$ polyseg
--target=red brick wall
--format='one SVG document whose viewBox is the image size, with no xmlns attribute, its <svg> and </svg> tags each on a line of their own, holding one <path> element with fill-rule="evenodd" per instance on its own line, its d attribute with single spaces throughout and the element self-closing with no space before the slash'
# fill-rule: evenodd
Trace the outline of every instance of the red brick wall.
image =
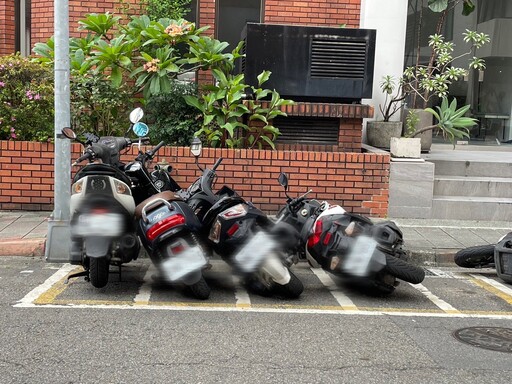
<svg viewBox="0 0 512 384">
<path fill-rule="evenodd" d="M 265 0 L 264 23 L 306 25 L 333 26 L 344 24 L 351 28 L 358 28 L 360 23 L 360 6 L 361 0 L 321 0 L 307 1 L 285 0 Z"/>
<path fill-rule="evenodd" d="M 225 158 L 218 170 L 217 189 L 225 183 L 267 212 L 275 213 L 285 200 L 283 190 L 276 181 L 280 171 L 288 172 L 290 180 L 290 194 L 294 196 L 304 193 L 309 189 L 313 189 L 311 197 L 340 204 L 350 211 L 373 216 L 386 216 L 388 207 L 389 171 L 389 154 L 324 152 L 210 149 L 205 149 L 199 164 L 211 166 L 220 155 Z M 0 210 L 52 210 L 53 192 L 53 144 L 43 143 L 0 141 Z M 183 186 L 187 186 L 198 177 L 199 173 L 188 148 L 167 147 L 160 149 L 158 161 L 164 160 L 174 166 L 173 177 Z M 80 154 L 80 146 L 74 143 L 73 148 L 72 159 L 76 159 Z M 132 153 L 124 157 L 125 162 L 134 158 L 135 148 Z"/>
<path fill-rule="evenodd" d="M 15 48 L 15 4 L 14 0 L 0 0 L 0 55 L 5 55 L 13 53 Z"/>
</svg>

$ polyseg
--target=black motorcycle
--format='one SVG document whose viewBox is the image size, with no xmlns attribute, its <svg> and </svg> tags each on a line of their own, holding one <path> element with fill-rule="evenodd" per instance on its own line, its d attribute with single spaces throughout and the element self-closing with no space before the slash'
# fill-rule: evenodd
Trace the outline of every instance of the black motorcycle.
<svg viewBox="0 0 512 384">
<path fill-rule="evenodd" d="M 287 240 L 288 260 L 291 264 L 305 259 L 314 267 L 320 267 L 330 273 L 344 277 L 349 277 L 351 281 L 369 283 L 381 292 L 391 293 L 398 284 L 396 278 L 415 284 L 421 283 L 425 276 L 424 270 L 405 261 L 406 254 L 403 248 L 403 234 L 394 222 L 389 221 L 374 223 L 368 218 L 347 212 L 340 206 L 306 198 L 310 191 L 296 199 L 287 195 L 288 177 L 282 173 L 279 178 L 280 184 L 284 187 L 287 198 L 286 204 L 277 215 L 277 224 L 289 226 L 287 237 L 280 237 Z"/>
<path fill-rule="evenodd" d="M 259 253 L 256 258 L 251 250 L 256 245 L 260 250 L 263 245 L 259 244 L 260 232 L 264 232 L 272 223 L 266 215 L 251 203 L 246 201 L 228 186 L 224 186 L 216 192 L 212 191 L 216 176 L 216 170 L 222 161 L 222 157 L 217 160 L 212 169 L 202 168 L 198 165 L 198 158 L 201 152 L 200 142 L 192 145 L 192 152 L 196 158 L 196 162 L 202 174 L 190 187 L 178 193 L 187 203 L 203 225 L 197 234 L 203 245 L 210 253 L 219 255 L 242 277 L 249 290 L 266 295 L 277 294 L 290 298 L 296 298 L 303 292 L 303 286 L 299 279 L 284 264 L 280 254 L 274 249 L 269 248 L 269 252 Z"/>
</svg>

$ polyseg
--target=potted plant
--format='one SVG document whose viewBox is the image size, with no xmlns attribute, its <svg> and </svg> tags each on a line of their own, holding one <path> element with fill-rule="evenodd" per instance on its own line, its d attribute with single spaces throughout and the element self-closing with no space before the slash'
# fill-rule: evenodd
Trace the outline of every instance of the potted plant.
<svg viewBox="0 0 512 384">
<path fill-rule="evenodd" d="M 450 104 L 447 98 L 443 96 L 441 106 L 436 107 L 437 111 L 431 108 L 426 108 L 424 111 L 430 114 L 437 120 L 437 124 L 432 124 L 417 130 L 415 130 L 411 121 L 407 122 L 408 128 L 404 137 L 398 138 L 392 138 L 390 142 L 390 152 L 393 157 L 400 157 L 419 158 L 421 154 L 421 142 L 418 136 L 425 132 L 431 131 L 436 128 L 440 130 L 445 138 L 449 140 L 454 146 L 457 139 L 461 139 L 469 137 L 469 128 L 476 124 L 476 119 L 464 116 L 471 106 L 467 105 L 457 109 L 457 102 L 454 98 Z M 414 117 L 409 117 L 409 119 L 414 119 Z"/>
<path fill-rule="evenodd" d="M 390 118 L 402 109 L 404 99 L 407 95 L 402 93 L 402 87 L 399 80 L 397 88 L 397 82 L 391 75 L 385 75 L 379 85 L 385 96 L 383 104 L 379 104 L 379 110 L 382 116 L 383 120 L 370 121 L 368 122 L 366 131 L 368 144 L 375 147 L 389 149 L 390 143 L 390 139 L 393 137 L 400 137 L 402 133 L 402 121 L 390 121 Z"/>
<path fill-rule="evenodd" d="M 403 76 L 403 91 L 410 95 L 409 104 L 415 110 L 419 117 L 417 124 L 418 129 L 432 125 L 432 116 L 424 110 L 432 98 L 437 97 L 441 98 L 447 96 L 449 85 L 466 75 L 470 69 L 484 70 L 485 66 L 484 61 L 474 56 L 477 48 L 490 41 L 488 34 L 467 30 L 463 35 L 463 41 L 470 46 L 466 52 L 455 57 L 453 56 L 454 42 L 445 42 L 441 32 L 446 17 L 462 0 L 429 0 L 428 5 L 431 11 L 440 14 L 436 27 L 436 33 L 430 36 L 428 45 L 432 50 L 427 64 L 420 64 L 420 52 L 421 48 L 419 35 L 422 25 L 423 7 L 420 8 L 420 20 L 418 26 L 416 65 L 407 67 Z M 422 150 L 430 150 L 432 130 L 426 130 L 422 136 Z M 463 0 L 463 14 L 468 15 L 474 11 L 475 7 L 472 0 Z M 471 56 L 467 68 L 454 67 L 453 62 L 465 56 Z M 404 117 L 408 115 L 410 109 L 404 107 Z"/>
</svg>

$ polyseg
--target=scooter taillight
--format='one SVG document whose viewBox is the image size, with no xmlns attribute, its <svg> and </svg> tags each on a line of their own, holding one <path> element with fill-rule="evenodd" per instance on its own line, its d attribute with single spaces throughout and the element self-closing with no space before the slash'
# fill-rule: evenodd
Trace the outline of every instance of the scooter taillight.
<svg viewBox="0 0 512 384">
<path fill-rule="evenodd" d="M 105 214 L 109 213 L 109 210 L 107 208 L 103 208 L 97 207 L 96 208 L 92 208 L 90 212 L 92 214 Z"/>
<path fill-rule="evenodd" d="M 308 239 L 307 247 L 309 248 L 314 246 L 320 242 L 320 240 L 323 228 L 323 224 L 321 220 L 317 220 L 315 224 L 313 233 L 312 233 Z"/>
<path fill-rule="evenodd" d="M 185 218 L 182 214 L 178 214 L 165 218 L 161 220 L 152 226 L 146 233 L 147 238 L 149 241 L 153 241 L 155 239 L 163 233 L 177 226 L 185 223 Z"/>
<path fill-rule="evenodd" d="M 236 223 L 234 224 L 228 229 L 226 233 L 227 233 L 227 235 L 231 237 L 235 232 L 236 234 L 236 232 L 239 228 L 239 224 Z"/>
</svg>

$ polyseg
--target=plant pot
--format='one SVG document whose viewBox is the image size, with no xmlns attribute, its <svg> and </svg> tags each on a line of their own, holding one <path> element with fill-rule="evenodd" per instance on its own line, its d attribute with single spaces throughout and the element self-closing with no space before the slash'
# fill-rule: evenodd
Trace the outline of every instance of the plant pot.
<svg viewBox="0 0 512 384">
<path fill-rule="evenodd" d="M 429 126 L 433 124 L 433 116 L 431 113 L 427 112 L 422 109 L 412 109 L 404 108 L 404 130 L 405 128 L 405 119 L 410 111 L 415 112 L 419 118 L 419 122 L 417 123 L 416 130 L 419 130 L 425 127 Z M 432 142 L 432 130 L 430 130 L 416 136 L 421 139 L 421 152 L 429 152 L 431 148 Z"/>
<path fill-rule="evenodd" d="M 391 138 L 390 143 L 390 152 L 392 157 L 399 158 L 421 158 L 421 140 L 419 137 L 415 138 L 408 138 L 400 137 L 398 138 Z"/>
<path fill-rule="evenodd" d="M 390 149 L 390 139 L 393 137 L 400 137 L 402 130 L 402 122 L 400 121 L 397 122 L 393 121 L 389 122 L 379 121 L 369 121 L 366 128 L 367 140 L 368 145 L 379 148 Z"/>
</svg>

